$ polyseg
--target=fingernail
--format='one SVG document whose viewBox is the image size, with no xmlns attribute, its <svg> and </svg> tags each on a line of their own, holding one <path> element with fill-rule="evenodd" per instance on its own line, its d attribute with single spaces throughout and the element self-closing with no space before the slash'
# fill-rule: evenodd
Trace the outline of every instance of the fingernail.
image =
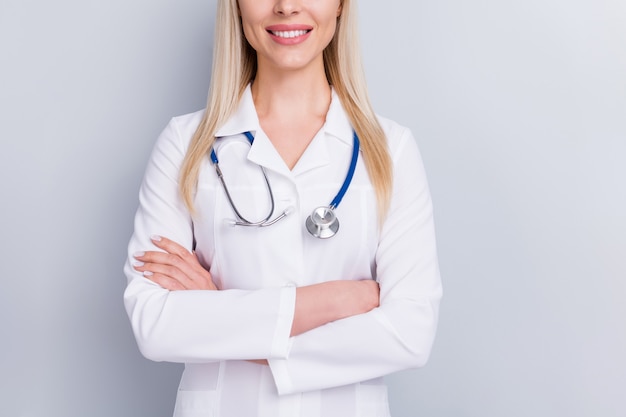
<svg viewBox="0 0 626 417">
<path fill-rule="evenodd" d="M 133 261 L 133 266 L 137 267 L 141 267 L 144 266 L 144 262 L 139 261 L 135 261 L 134 263 Z"/>
<path fill-rule="evenodd" d="M 157 235 L 152 235 L 151 238 L 151 240 L 158 242 L 161 241 L 161 236 Z"/>
<path fill-rule="evenodd" d="M 151 271 L 144 271 L 143 274 L 146 277 L 150 277 L 154 275 Z"/>
<path fill-rule="evenodd" d="M 141 251 L 140 252 L 136 252 L 132 255 L 136 258 L 143 257 L 145 254 L 145 252 Z"/>
</svg>

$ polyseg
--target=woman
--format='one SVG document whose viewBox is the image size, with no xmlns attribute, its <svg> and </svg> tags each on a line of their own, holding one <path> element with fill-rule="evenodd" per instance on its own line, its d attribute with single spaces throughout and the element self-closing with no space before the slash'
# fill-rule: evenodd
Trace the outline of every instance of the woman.
<svg viewBox="0 0 626 417">
<path fill-rule="evenodd" d="M 370 107 L 357 51 L 354 0 L 219 0 L 213 73 L 207 110 L 173 119 L 159 138 L 146 171 L 125 271 L 129 280 L 124 300 L 140 350 L 148 359 L 186 363 L 175 406 L 175 416 L 388 416 L 387 392 L 381 376 L 426 363 L 434 336 L 441 293 L 430 197 L 419 154 L 410 131 L 386 119 L 376 117 Z M 317 215 L 307 216 L 320 205 Z"/>
</svg>

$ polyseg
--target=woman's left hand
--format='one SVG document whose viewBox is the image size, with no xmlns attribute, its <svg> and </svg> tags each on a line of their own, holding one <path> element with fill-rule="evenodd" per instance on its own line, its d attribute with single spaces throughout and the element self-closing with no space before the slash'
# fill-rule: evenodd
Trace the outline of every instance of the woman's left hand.
<svg viewBox="0 0 626 417">
<path fill-rule="evenodd" d="M 164 288 L 172 291 L 183 290 L 217 290 L 210 274 L 200 263 L 196 255 L 175 242 L 166 238 L 158 236 L 153 236 L 152 241 L 156 246 L 166 252 L 156 251 L 138 252 L 133 256 L 136 260 L 133 264 L 135 270 L 142 272 L 144 276 Z"/>
</svg>

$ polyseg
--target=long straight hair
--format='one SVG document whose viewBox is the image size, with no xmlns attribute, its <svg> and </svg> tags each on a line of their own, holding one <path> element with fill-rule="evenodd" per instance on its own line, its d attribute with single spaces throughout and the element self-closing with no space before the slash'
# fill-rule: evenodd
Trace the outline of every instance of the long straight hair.
<svg viewBox="0 0 626 417">
<path fill-rule="evenodd" d="M 181 169 L 180 190 L 188 209 L 194 214 L 193 197 L 201 166 L 215 141 L 215 133 L 236 110 L 247 85 L 255 79 L 257 67 L 256 52 L 245 39 L 239 14 L 237 0 L 219 0 L 217 8 L 213 67 L 206 111 L 192 139 Z M 360 55 L 355 0 L 342 0 L 342 7 L 334 37 L 323 53 L 326 77 L 335 90 L 361 143 L 362 154 L 377 200 L 379 224 L 383 221 L 388 209 L 392 190 L 392 168 L 385 135 L 370 104 Z"/>
</svg>

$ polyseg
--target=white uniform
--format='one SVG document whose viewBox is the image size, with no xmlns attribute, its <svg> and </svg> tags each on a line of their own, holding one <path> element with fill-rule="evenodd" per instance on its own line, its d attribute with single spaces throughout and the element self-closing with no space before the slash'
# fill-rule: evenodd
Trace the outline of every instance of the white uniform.
<svg viewBox="0 0 626 417">
<path fill-rule="evenodd" d="M 423 365 L 429 355 L 436 328 L 441 290 L 429 189 L 416 143 L 408 129 L 381 118 L 393 161 L 394 185 L 390 211 L 382 229 L 378 227 L 376 198 L 361 157 L 351 184 L 336 213 L 341 225 L 336 236 L 326 240 L 311 237 L 305 227 L 305 219 L 315 207 L 329 204 L 345 180 L 352 152 L 353 129 L 334 91 L 326 122 L 293 169 L 289 170 L 259 125 L 249 86 L 237 111 L 219 131 L 215 148 L 225 179 L 238 210 L 249 220 L 264 219 L 269 209 L 269 197 L 259 165 L 266 167 L 276 202 L 276 215 L 291 206 L 292 213 L 272 226 L 259 228 L 229 226 L 227 222 L 235 217 L 208 156 L 202 168 L 194 200 L 198 215 L 192 218 L 181 199 L 178 188 L 179 171 L 192 136 L 202 116 L 201 112 L 172 119 L 159 138 L 149 162 L 143 183 L 125 271 L 129 281 L 124 300 L 140 350 L 150 360 L 186 363 L 175 407 L 175 416 L 256 417 L 388 417 L 387 391 L 381 377 L 395 371 Z M 339 280 L 376 279 L 380 285 L 380 307 L 367 313 L 331 323 L 291 338 L 296 286 Z M 133 253 L 154 249 L 149 236 L 163 235 L 191 249 L 195 238 L 197 253 L 221 291 L 167 291 L 132 269 Z M 245 359 L 268 359 L 270 366 L 254 364 Z M 243 133 L 248 130 L 256 137 L 251 148 Z"/>
</svg>

